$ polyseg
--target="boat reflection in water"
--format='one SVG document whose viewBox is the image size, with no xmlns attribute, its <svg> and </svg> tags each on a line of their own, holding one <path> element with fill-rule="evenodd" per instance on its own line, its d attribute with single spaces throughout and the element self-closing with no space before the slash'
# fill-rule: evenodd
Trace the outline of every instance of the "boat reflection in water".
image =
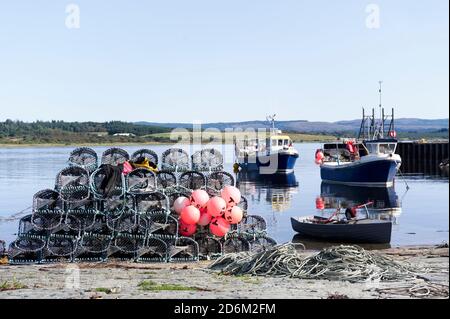
<svg viewBox="0 0 450 319">
<path fill-rule="evenodd" d="M 238 186 L 243 194 L 250 196 L 260 202 L 264 198 L 269 203 L 270 203 L 274 212 L 283 212 L 290 209 L 293 195 L 297 193 L 297 189 L 299 184 L 294 173 L 286 174 L 274 174 L 266 175 L 248 171 L 240 171 L 237 176 Z"/>
<path fill-rule="evenodd" d="M 358 209 L 358 218 L 365 218 L 392 221 L 393 225 L 398 225 L 398 218 L 401 213 L 401 202 L 395 190 L 394 186 L 382 188 L 380 187 L 362 187 L 333 184 L 322 182 L 320 195 L 316 199 L 316 207 L 317 211 L 315 215 L 323 217 L 329 217 L 339 208 L 343 209 L 348 208 L 355 207 L 369 203 L 370 204 L 362 208 Z M 321 249 L 327 247 L 333 246 L 341 243 L 323 241 L 306 237 L 296 233 L 292 240 L 295 243 L 303 243 L 307 249 Z M 361 244 L 361 246 L 367 249 L 382 249 L 389 248 L 391 244 Z"/>
<path fill-rule="evenodd" d="M 316 204 L 320 204 L 320 200 L 323 200 L 324 208 L 315 206 L 318 208 L 327 209 L 343 207 L 342 208 L 352 207 L 372 202 L 372 204 L 367 206 L 367 210 L 371 219 L 387 219 L 392 220 L 395 225 L 401 213 L 401 202 L 393 186 L 383 188 L 379 187 L 362 187 L 342 185 L 332 184 L 323 182 L 321 185 L 321 194 L 318 198 Z M 364 208 L 364 214 L 366 213 Z"/>
</svg>

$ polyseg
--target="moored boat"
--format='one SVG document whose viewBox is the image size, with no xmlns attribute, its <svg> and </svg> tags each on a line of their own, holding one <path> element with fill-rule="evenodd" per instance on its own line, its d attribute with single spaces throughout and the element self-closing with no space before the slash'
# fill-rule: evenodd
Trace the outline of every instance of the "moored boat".
<svg viewBox="0 0 450 319">
<path fill-rule="evenodd" d="M 374 110 L 371 117 L 366 117 L 363 110 L 363 118 L 359 135 L 357 139 L 349 139 L 325 144 L 323 148 L 316 151 L 316 163 L 320 165 L 320 172 L 322 181 L 329 183 L 333 183 L 357 186 L 379 186 L 384 187 L 393 185 L 394 178 L 401 165 L 401 157 L 395 153 L 397 145 L 396 133 L 394 129 L 394 117 L 392 109 L 391 121 L 386 133 L 385 124 L 386 117 L 383 109 L 382 114 L 382 120 L 375 125 Z"/>
<path fill-rule="evenodd" d="M 299 153 L 295 148 L 292 140 L 289 136 L 284 134 L 279 130 L 275 128 L 275 123 L 274 116 L 267 118 L 273 123 L 268 137 L 262 138 L 257 137 L 244 139 L 235 141 L 235 152 L 236 162 L 242 170 L 249 172 L 256 172 L 263 175 L 280 174 L 289 174 L 294 172 L 295 163 L 299 157 Z"/>
<path fill-rule="evenodd" d="M 392 225 L 392 221 L 382 220 L 376 220 L 366 219 L 352 220 L 344 222 L 327 222 L 327 218 L 316 216 L 308 217 L 291 218 L 292 229 L 303 236 L 327 241 L 331 241 L 355 243 L 378 243 L 380 244 L 389 243 L 391 239 Z"/>
</svg>

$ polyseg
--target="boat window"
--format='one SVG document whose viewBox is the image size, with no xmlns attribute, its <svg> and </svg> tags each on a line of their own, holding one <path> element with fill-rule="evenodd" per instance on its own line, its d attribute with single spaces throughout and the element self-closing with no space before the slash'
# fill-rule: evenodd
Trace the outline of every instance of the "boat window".
<svg viewBox="0 0 450 319">
<path fill-rule="evenodd" d="M 379 144 L 375 143 L 368 143 L 367 142 L 366 147 L 369 152 L 369 153 L 373 154 L 377 154 L 378 152 L 378 148 Z"/>
<path fill-rule="evenodd" d="M 273 139 L 275 140 L 272 140 L 272 146 L 277 146 L 277 142 L 278 144 L 277 140 Z"/>
<path fill-rule="evenodd" d="M 289 146 L 289 140 L 287 139 L 284 140 L 284 145 L 287 146 Z"/>
<path fill-rule="evenodd" d="M 279 139 L 281 140 L 278 140 L 278 146 L 283 146 L 283 140 Z"/>
<path fill-rule="evenodd" d="M 396 144 L 394 143 L 388 143 L 386 144 L 380 144 L 379 149 L 380 153 L 389 154 L 391 154 L 395 152 Z"/>
</svg>

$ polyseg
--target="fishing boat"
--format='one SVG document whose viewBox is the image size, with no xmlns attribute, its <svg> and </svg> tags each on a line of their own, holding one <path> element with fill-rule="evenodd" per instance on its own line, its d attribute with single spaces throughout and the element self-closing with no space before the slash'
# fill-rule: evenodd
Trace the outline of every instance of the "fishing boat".
<svg viewBox="0 0 450 319">
<path fill-rule="evenodd" d="M 370 219 L 368 217 L 367 206 L 369 203 L 352 209 L 346 208 L 345 213 L 346 217 L 342 218 L 338 217 L 343 214 L 340 208 L 329 218 L 318 216 L 291 217 L 291 222 L 293 230 L 304 237 L 308 237 L 325 241 L 330 241 L 354 243 L 381 244 L 389 243 L 391 239 L 392 225 L 392 221 L 388 220 Z M 358 219 L 357 220 L 356 215 L 352 215 L 356 208 L 360 208 L 362 206 L 366 207 L 367 217 Z"/>
<path fill-rule="evenodd" d="M 299 157 L 299 153 L 294 147 L 292 139 L 287 135 L 283 134 L 282 131 L 275 128 L 275 115 L 268 117 L 272 125 L 268 136 L 263 138 L 256 137 L 256 133 L 254 138 L 246 138 L 241 140 L 235 139 L 235 152 L 236 164 L 243 170 L 249 172 L 253 171 L 262 174 L 289 174 L 294 172 L 295 163 Z"/>
<path fill-rule="evenodd" d="M 320 171 L 321 177 L 324 182 L 358 186 L 379 186 L 384 187 L 393 185 L 394 178 L 401 165 L 401 158 L 396 152 L 397 142 L 394 124 L 394 108 L 390 116 L 386 115 L 384 109 L 381 104 L 381 83 L 380 85 L 380 118 L 377 122 L 375 118 L 375 110 L 372 109 L 372 116 L 366 116 L 363 107 L 363 114 L 358 137 L 354 139 L 346 139 L 331 143 L 324 144 L 323 148 L 316 151 L 315 161 L 320 167 Z M 389 126 L 385 121 L 390 120 Z"/>
</svg>

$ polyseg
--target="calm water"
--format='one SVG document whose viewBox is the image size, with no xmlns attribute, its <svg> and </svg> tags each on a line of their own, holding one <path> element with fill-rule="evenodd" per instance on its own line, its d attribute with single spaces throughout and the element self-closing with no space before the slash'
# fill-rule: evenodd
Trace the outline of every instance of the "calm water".
<svg viewBox="0 0 450 319">
<path fill-rule="evenodd" d="M 263 216 L 267 219 L 269 235 L 279 242 L 291 241 L 295 235 L 290 224 L 290 217 L 315 214 L 325 214 L 338 205 L 344 206 L 374 201 L 377 208 L 369 212 L 373 218 L 393 218 L 394 224 L 391 245 L 436 244 L 449 240 L 449 184 L 448 179 L 426 177 L 408 177 L 406 181 L 411 188 L 407 192 L 405 182 L 398 178 L 393 189 L 343 187 L 321 184 L 319 169 L 313 162 L 314 151 L 321 146 L 317 144 L 300 144 L 295 145 L 301 154 L 296 166 L 295 175 L 268 181 L 260 179 L 256 181 L 250 176 L 239 176 L 239 186 L 249 202 L 249 213 Z M 31 206 L 33 194 L 42 189 L 53 188 L 56 174 L 66 166 L 68 156 L 73 147 L 53 147 L 51 148 L 20 148 L 0 149 L 0 217 L 9 216 Z M 0 238 L 9 242 L 13 240 L 17 231 L 18 222 L 0 222 Z M 226 170 L 231 171 L 233 160 L 233 146 L 222 147 L 218 148 L 224 153 L 226 161 Z M 160 155 L 169 146 L 151 146 Z M 328 209 L 321 211 L 316 210 L 317 198 Z M 124 147 L 130 154 L 141 147 Z M 93 147 L 100 155 L 107 147 Z"/>
</svg>

